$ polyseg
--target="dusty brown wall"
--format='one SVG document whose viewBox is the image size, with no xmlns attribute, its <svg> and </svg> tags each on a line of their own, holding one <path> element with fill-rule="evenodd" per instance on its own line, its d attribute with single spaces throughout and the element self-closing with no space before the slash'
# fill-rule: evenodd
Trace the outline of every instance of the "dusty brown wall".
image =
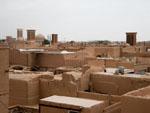
<svg viewBox="0 0 150 113">
<path fill-rule="evenodd" d="M 115 68 L 119 66 L 122 66 L 128 69 L 134 69 L 134 63 L 125 61 L 115 60 L 111 59 L 113 60 L 109 59 L 111 60 L 105 60 L 105 65 L 106 67 Z"/>
<path fill-rule="evenodd" d="M 68 113 L 68 110 L 64 109 L 60 109 L 52 107 L 44 106 L 40 106 L 40 113 Z"/>
<path fill-rule="evenodd" d="M 139 98 L 125 97 L 125 95 L 122 99 L 122 113 L 150 113 L 150 106 L 149 108 L 150 103 L 149 100 L 140 98 L 138 99 Z"/>
<path fill-rule="evenodd" d="M 0 96 L 0 112 L 3 113 L 8 113 L 8 104 L 9 94 L 4 94 Z"/>
<path fill-rule="evenodd" d="M 28 55 L 26 53 L 22 53 L 17 50 L 13 49 L 11 49 L 9 50 L 10 56 L 10 60 L 9 58 L 10 65 L 22 65 L 27 66 L 28 64 Z"/>
<path fill-rule="evenodd" d="M 114 104 L 113 104 L 109 106 L 104 109 L 103 113 L 121 113 L 121 103 L 119 102 Z"/>
<path fill-rule="evenodd" d="M 17 49 L 24 48 L 25 48 L 25 42 L 23 41 L 18 40 L 14 42 L 16 43 L 13 44 L 13 48 Z"/>
<path fill-rule="evenodd" d="M 55 54 L 41 53 L 42 54 L 37 54 L 36 57 L 36 61 L 35 61 L 37 66 L 43 67 L 54 68 L 65 66 L 80 67 L 85 64 L 84 59 L 78 58 L 74 58 L 76 57 L 72 55 L 60 54 Z"/>
<path fill-rule="evenodd" d="M 44 79 L 40 79 L 40 98 L 42 98 L 54 95 L 69 96 L 76 96 L 77 94 L 77 88 L 76 84 L 69 82 L 71 81 L 56 80 Z"/>
<path fill-rule="evenodd" d="M 65 62 L 64 60 L 64 56 L 63 55 L 53 54 L 46 54 L 42 53 L 44 54 L 38 54 L 36 60 L 36 65 L 42 67 L 49 67 L 54 68 L 64 66 Z"/>
<path fill-rule="evenodd" d="M 82 51 L 77 52 L 72 54 L 65 54 L 64 57 L 65 61 L 65 65 L 67 66 L 80 67 L 87 63 L 86 60 L 85 56 L 86 58 L 86 56 L 84 52 Z"/>
<path fill-rule="evenodd" d="M 150 97 L 149 99 L 150 95 L 150 86 L 145 88 L 144 88 L 134 91 L 128 93 L 123 96 L 121 100 L 122 106 L 122 113 L 150 113 L 150 106 L 149 108 L 150 102 Z"/>
<path fill-rule="evenodd" d="M 100 55 L 103 57 L 114 57 L 115 58 L 120 57 L 120 55 L 121 51 L 119 50 L 121 50 L 120 47 L 98 47 L 100 48 L 95 48 L 95 56 Z"/>
<path fill-rule="evenodd" d="M 109 75 L 97 74 L 93 74 L 91 75 L 92 89 L 93 91 L 99 93 L 104 93 L 108 94 L 121 95 L 133 90 L 135 90 L 150 85 L 150 79 L 147 78 L 143 79 L 145 78 L 127 77 L 126 75 L 122 76 L 116 75 Z"/>
<path fill-rule="evenodd" d="M 150 65 L 150 57 L 137 57 L 137 63 L 140 64 L 145 64 Z"/>
<path fill-rule="evenodd" d="M 10 91 L 9 102 L 10 102 L 9 104 L 10 106 L 15 105 L 34 105 L 38 104 L 39 96 L 39 82 L 37 78 L 37 80 L 25 81 L 21 80 L 23 81 L 20 80 L 10 79 Z"/>
<path fill-rule="evenodd" d="M 53 100 L 53 102 L 48 101 L 46 102 L 42 102 L 41 100 L 40 105 L 40 113 L 52 113 L 50 112 L 55 113 L 69 113 L 69 111 L 76 112 L 74 111 L 81 113 L 103 113 L 103 109 L 105 108 L 105 104 L 104 101 L 99 101 L 99 103 L 92 104 L 91 106 L 87 106 L 86 108 L 86 106 L 82 106 L 82 104 L 80 105 L 76 105 L 75 103 L 71 104 L 67 103 L 69 104 L 62 104 L 64 103 L 60 101 L 60 103 L 56 102 L 56 104 Z M 78 100 L 79 104 L 80 102 L 81 101 L 76 98 Z"/>
<path fill-rule="evenodd" d="M 83 60 L 77 59 L 69 59 L 71 60 L 67 59 L 69 60 L 65 60 L 65 64 L 64 65 L 66 66 L 79 67 L 83 66 L 85 64 Z"/>
<path fill-rule="evenodd" d="M 9 60 L 8 61 L 9 57 L 9 50 L 4 48 L 0 48 L 0 93 L 8 93 L 9 89 L 8 85 L 9 83 L 8 78 L 8 74 Z"/>
<path fill-rule="evenodd" d="M 9 101 L 9 106 L 18 105 L 28 105 L 26 106 L 34 105 L 38 105 L 40 97 L 39 92 L 40 94 L 39 90 L 40 86 L 39 83 L 39 79 L 42 78 L 46 78 L 44 79 L 48 78 L 47 79 L 52 77 L 53 75 L 53 73 L 49 72 L 34 72 L 36 73 L 30 72 L 21 72 L 17 73 L 13 72 L 10 72 L 9 75 L 9 83 L 10 87 L 9 92 L 10 92 Z"/>
<path fill-rule="evenodd" d="M 109 105 L 107 106 L 120 102 L 121 100 L 121 96 L 114 95 L 102 94 L 90 92 L 78 91 L 77 94 L 78 97 L 81 98 L 79 97 L 84 98 L 96 100 L 102 100 L 106 101 L 107 104 L 105 105 Z"/>
<path fill-rule="evenodd" d="M 117 66 L 122 66 L 128 69 L 134 69 L 134 63 L 130 62 L 129 62 L 122 61 L 118 62 Z"/>
<path fill-rule="evenodd" d="M 9 92 L 10 93 L 9 100 L 9 106 L 20 105 L 28 105 L 26 106 L 34 105 L 38 105 L 40 97 L 40 93 L 39 91 L 40 85 L 39 83 L 40 79 L 44 78 L 47 79 L 53 78 L 53 73 L 51 72 L 30 72 L 23 71 L 21 72 L 10 72 L 9 75 L 9 83 L 10 87 Z"/>
<path fill-rule="evenodd" d="M 0 48 L 0 110 L 1 110 L 0 112 L 4 113 L 8 113 L 8 104 L 9 88 L 9 82 L 8 75 L 9 59 L 9 49 L 7 48 Z"/>
<path fill-rule="evenodd" d="M 122 48 L 122 53 L 135 53 L 136 52 L 136 48 L 133 46 L 128 46 L 130 47 L 126 47 Z"/>
<path fill-rule="evenodd" d="M 55 68 L 65 66 L 80 67 L 84 65 L 85 64 L 85 60 L 81 55 L 77 55 L 77 58 L 76 55 L 66 54 L 57 54 L 41 53 L 34 53 L 20 52 L 19 50 L 11 49 L 10 50 L 10 60 L 9 58 L 10 65 L 18 65 L 31 66 L 36 65 L 41 67 L 50 68 Z"/>
<path fill-rule="evenodd" d="M 104 100 L 105 102 L 105 107 L 103 111 L 105 113 L 121 113 L 121 102 L 120 104 L 121 97 L 119 96 L 117 96 L 111 95 L 112 96 L 108 95 L 95 93 L 90 92 L 86 92 L 78 91 L 78 93 L 77 93 L 79 98 L 84 98 L 98 100 Z"/>
<path fill-rule="evenodd" d="M 88 65 L 91 66 L 106 67 L 105 66 L 105 61 L 103 60 L 91 59 L 92 60 L 88 60 Z"/>
<path fill-rule="evenodd" d="M 101 94 L 89 92 L 78 91 L 77 93 L 77 97 L 82 98 L 84 98 L 96 100 L 101 100 L 99 101 L 104 100 L 105 102 L 105 107 L 109 106 L 109 99 L 110 99 L 108 95 Z"/>
<path fill-rule="evenodd" d="M 116 68 L 118 65 L 119 61 L 117 60 L 105 60 L 105 66 L 108 67 L 112 67 Z"/>
<path fill-rule="evenodd" d="M 34 53 L 20 52 L 19 50 L 13 49 L 9 49 L 9 54 L 10 52 L 9 57 L 9 64 L 12 65 L 18 65 L 29 66 L 33 66 L 37 63 L 35 62 L 39 62 L 36 60 L 36 54 Z"/>
</svg>

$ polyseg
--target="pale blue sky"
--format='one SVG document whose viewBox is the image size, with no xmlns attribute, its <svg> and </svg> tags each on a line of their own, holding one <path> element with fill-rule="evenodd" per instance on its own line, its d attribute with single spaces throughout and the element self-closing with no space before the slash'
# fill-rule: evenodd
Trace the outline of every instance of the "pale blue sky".
<svg viewBox="0 0 150 113">
<path fill-rule="evenodd" d="M 125 41 L 125 32 L 138 32 L 138 40 L 150 40 L 150 0 L 0 0 L 0 36 L 11 35 L 15 37 L 16 35 L 16 28 L 24 28 L 24 35 L 26 38 L 26 29 L 33 28 L 37 29 L 37 33 L 42 33 L 45 35 L 53 33 L 58 33 L 61 40 L 114 40 Z"/>
</svg>

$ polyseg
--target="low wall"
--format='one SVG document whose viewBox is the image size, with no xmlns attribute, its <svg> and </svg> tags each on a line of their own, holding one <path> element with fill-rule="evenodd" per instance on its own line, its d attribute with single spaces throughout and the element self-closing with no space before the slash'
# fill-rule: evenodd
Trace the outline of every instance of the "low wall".
<svg viewBox="0 0 150 113">
<path fill-rule="evenodd" d="M 113 74 L 97 72 L 98 73 L 92 73 L 90 79 L 91 77 L 91 91 L 98 93 L 110 94 L 117 95 L 122 95 L 130 91 L 136 90 L 140 88 L 146 87 L 146 86 L 150 85 L 150 77 L 148 77 L 143 75 L 139 76 L 141 75 L 113 75 Z"/>
<path fill-rule="evenodd" d="M 121 100 L 122 106 L 122 113 L 150 113 L 150 106 L 149 108 L 150 102 L 150 86 L 149 86 L 145 88 L 144 88 L 134 91 L 128 93 L 124 95 L 123 96 Z"/>
</svg>

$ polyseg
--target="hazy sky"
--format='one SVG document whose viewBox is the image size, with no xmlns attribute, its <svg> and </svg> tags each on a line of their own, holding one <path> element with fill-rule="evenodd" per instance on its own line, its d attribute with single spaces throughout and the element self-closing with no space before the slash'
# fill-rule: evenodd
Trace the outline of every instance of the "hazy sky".
<svg viewBox="0 0 150 113">
<path fill-rule="evenodd" d="M 0 37 L 8 35 L 16 36 L 16 28 L 24 28 L 24 35 L 26 38 L 26 29 L 33 28 L 37 30 L 37 34 L 41 33 L 45 35 L 53 33 L 58 33 L 60 40 L 121 40 L 125 41 L 125 32 L 129 31 L 134 32 L 134 31 L 138 32 L 138 40 L 150 40 L 150 0 L 0 0 Z"/>
</svg>

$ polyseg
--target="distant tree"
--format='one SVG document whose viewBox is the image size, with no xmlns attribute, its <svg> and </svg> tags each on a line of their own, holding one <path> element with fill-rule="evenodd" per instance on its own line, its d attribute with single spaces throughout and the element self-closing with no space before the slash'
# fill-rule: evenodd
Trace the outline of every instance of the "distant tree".
<svg viewBox="0 0 150 113">
<path fill-rule="evenodd" d="M 72 40 L 72 41 L 69 42 L 72 43 L 72 44 L 76 42 Z"/>
<path fill-rule="evenodd" d="M 71 46 L 73 46 L 75 43 L 75 41 L 70 41 Z"/>
<path fill-rule="evenodd" d="M 5 42 L 5 39 L 0 39 L 0 43 L 1 43 Z"/>
<path fill-rule="evenodd" d="M 50 41 L 46 39 L 45 38 L 43 43 L 45 44 L 43 45 L 50 44 Z"/>
</svg>

